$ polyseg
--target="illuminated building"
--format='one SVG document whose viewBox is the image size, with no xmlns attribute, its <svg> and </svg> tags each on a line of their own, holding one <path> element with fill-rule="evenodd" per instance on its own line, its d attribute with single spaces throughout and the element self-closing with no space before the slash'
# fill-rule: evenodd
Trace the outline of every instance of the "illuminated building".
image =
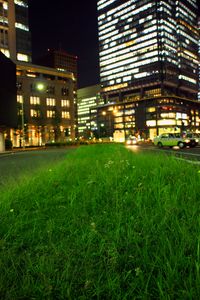
<svg viewBox="0 0 200 300">
<path fill-rule="evenodd" d="M 53 142 L 60 141 L 65 142 L 66 140 L 75 138 L 74 113 L 74 90 L 75 82 L 73 73 L 59 71 L 55 69 L 31 64 L 17 63 L 17 94 L 18 116 L 18 130 L 11 130 L 11 139 L 16 147 L 20 146 L 24 143 L 25 146 L 39 146 L 49 142 Z"/>
<path fill-rule="evenodd" d="M 0 0 L 0 51 L 4 53 L 8 57 L 15 62 L 18 61 L 31 62 L 31 40 L 29 28 L 28 23 L 28 0 Z"/>
<path fill-rule="evenodd" d="M 99 0 L 97 5 L 98 11 L 99 45 L 100 77 L 103 95 L 107 103 L 138 102 L 138 110 L 140 106 L 139 102 L 148 104 L 147 98 L 150 101 L 155 98 L 159 101 L 165 100 L 171 102 L 177 97 L 177 102 L 192 101 L 197 101 L 198 83 L 198 41 L 199 37 L 197 25 L 197 0 L 182 0 L 176 1 L 168 0 L 164 1 L 140 0 L 128 0 L 124 1 L 116 0 Z M 136 130 L 144 130 L 154 123 L 155 126 L 151 128 L 150 136 L 154 135 L 170 128 L 175 127 L 176 119 L 176 113 L 172 122 L 168 121 L 162 121 L 164 112 L 155 116 L 154 122 L 148 122 L 144 113 L 147 107 L 138 114 Z M 128 135 L 129 130 L 125 121 L 122 125 Z M 160 122 L 155 121 L 160 118 Z"/>
<path fill-rule="evenodd" d="M 64 59 L 56 52 L 56 59 L 53 64 L 46 67 L 31 64 L 31 51 L 30 34 L 28 24 L 28 0 L 0 0 L 0 50 L 13 61 L 16 63 L 17 86 L 17 95 L 15 95 L 15 107 L 17 103 L 18 114 L 16 113 L 18 121 L 16 126 L 6 133 L 15 147 L 36 146 L 43 145 L 48 142 L 53 142 L 60 141 L 65 142 L 66 140 L 75 138 L 76 122 L 76 82 L 75 75 L 64 67 Z"/>
<path fill-rule="evenodd" d="M 78 134 L 80 138 L 82 136 L 86 137 L 94 136 L 98 129 L 96 120 L 97 106 L 103 104 L 103 101 L 100 96 L 100 85 L 95 85 L 87 87 L 79 89 L 78 89 L 77 93 L 78 115 Z"/>
<path fill-rule="evenodd" d="M 60 49 L 58 50 L 52 49 L 48 49 L 47 53 L 41 57 L 36 60 L 37 64 L 46 66 L 52 68 L 54 68 L 60 71 L 64 71 L 73 73 L 75 81 L 74 92 L 74 101 L 75 113 L 75 117 L 74 121 L 76 125 L 76 136 L 77 134 L 77 74 L 77 63 L 78 57 L 74 55 L 70 54 L 65 51 Z"/>
<path fill-rule="evenodd" d="M 155 97 L 139 100 L 141 101 L 127 101 L 111 103 L 97 107 L 98 130 L 101 137 L 112 137 L 115 132 L 124 132 L 125 136 L 132 135 L 139 135 L 146 139 L 147 138 L 152 138 L 158 134 L 161 134 L 167 132 L 177 132 L 190 130 L 191 131 L 200 132 L 200 107 L 199 102 L 186 99 L 179 98 L 175 96 L 167 97 Z"/>
</svg>

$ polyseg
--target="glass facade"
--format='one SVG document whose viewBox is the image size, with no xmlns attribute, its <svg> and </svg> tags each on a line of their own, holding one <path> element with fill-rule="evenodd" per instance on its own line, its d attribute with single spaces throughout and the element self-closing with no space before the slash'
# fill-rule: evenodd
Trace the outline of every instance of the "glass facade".
<svg viewBox="0 0 200 300">
<path fill-rule="evenodd" d="M 161 89 L 157 96 L 168 94 L 180 96 L 184 94 L 186 98 L 192 98 L 194 101 L 197 97 L 198 75 L 198 41 L 197 18 L 197 5 L 196 0 L 181 0 L 177 1 L 169 0 L 164 1 L 152 0 L 129 0 L 125 1 L 115 0 L 99 0 L 97 5 L 98 11 L 99 44 L 100 68 L 100 78 L 104 93 L 108 93 L 121 90 L 123 91 L 140 89 L 134 94 L 148 93 L 149 88 L 152 94 L 152 90 Z"/>
<path fill-rule="evenodd" d="M 80 89 L 77 91 L 78 99 L 78 131 L 79 137 L 84 136 L 91 136 L 90 131 L 94 133 L 97 129 L 97 122 L 96 118 L 97 106 L 103 104 L 102 100 L 100 97 L 100 85 L 95 85 L 93 86 L 92 86 Z"/>
</svg>

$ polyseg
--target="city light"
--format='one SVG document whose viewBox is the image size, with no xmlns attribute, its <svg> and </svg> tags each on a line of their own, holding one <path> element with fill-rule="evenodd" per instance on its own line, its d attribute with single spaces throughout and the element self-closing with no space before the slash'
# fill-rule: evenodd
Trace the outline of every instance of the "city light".
<svg viewBox="0 0 200 300">
<path fill-rule="evenodd" d="M 44 90 L 45 86 L 43 83 L 38 83 L 37 86 L 37 90 L 42 91 Z"/>
</svg>

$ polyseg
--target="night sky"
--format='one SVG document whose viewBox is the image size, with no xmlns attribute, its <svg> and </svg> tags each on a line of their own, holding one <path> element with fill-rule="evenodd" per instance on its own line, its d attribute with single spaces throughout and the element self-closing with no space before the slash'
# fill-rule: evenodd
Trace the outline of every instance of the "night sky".
<svg viewBox="0 0 200 300">
<path fill-rule="evenodd" d="M 33 64 L 35 59 L 44 54 L 48 48 L 60 49 L 60 48 L 70 53 L 78 56 L 78 88 L 83 87 L 99 83 L 99 72 L 98 49 L 97 13 L 96 6 L 97 0 L 59 0 L 55 1 L 45 0 L 29 0 L 29 23 L 32 36 Z"/>
<path fill-rule="evenodd" d="M 79 88 L 99 83 L 98 41 L 96 1 L 94 0 L 60 0 L 56 1 L 44 0 L 29 0 L 29 24 L 32 37 L 32 41 L 33 61 L 43 54 L 45 54 L 48 48 L 58 49 L 61 48 L 67 52 L 78 56 L 78 72 L 79 76 L 78 83 Z"/>
</svg>

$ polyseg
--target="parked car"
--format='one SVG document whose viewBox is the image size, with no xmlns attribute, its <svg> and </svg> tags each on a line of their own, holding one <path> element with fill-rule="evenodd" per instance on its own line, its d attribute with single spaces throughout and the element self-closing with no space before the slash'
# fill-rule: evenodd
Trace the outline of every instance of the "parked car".
<svg viewBox="0 0 200 300">
<path fill-rule="evenodd" d="M 175 146 L 179 146 L 179 148 L 183 148 L 187 146 L 194 147 L 198 144 L 198 140 L 196 139 L 191 135 L 187 133 L 187 134 L 173 133 L 164 133 L 153 139 L 154 146 L 155 145 L 161 148 L 161 147 L 166 146 L 171 147 Z"/>
</svg>

